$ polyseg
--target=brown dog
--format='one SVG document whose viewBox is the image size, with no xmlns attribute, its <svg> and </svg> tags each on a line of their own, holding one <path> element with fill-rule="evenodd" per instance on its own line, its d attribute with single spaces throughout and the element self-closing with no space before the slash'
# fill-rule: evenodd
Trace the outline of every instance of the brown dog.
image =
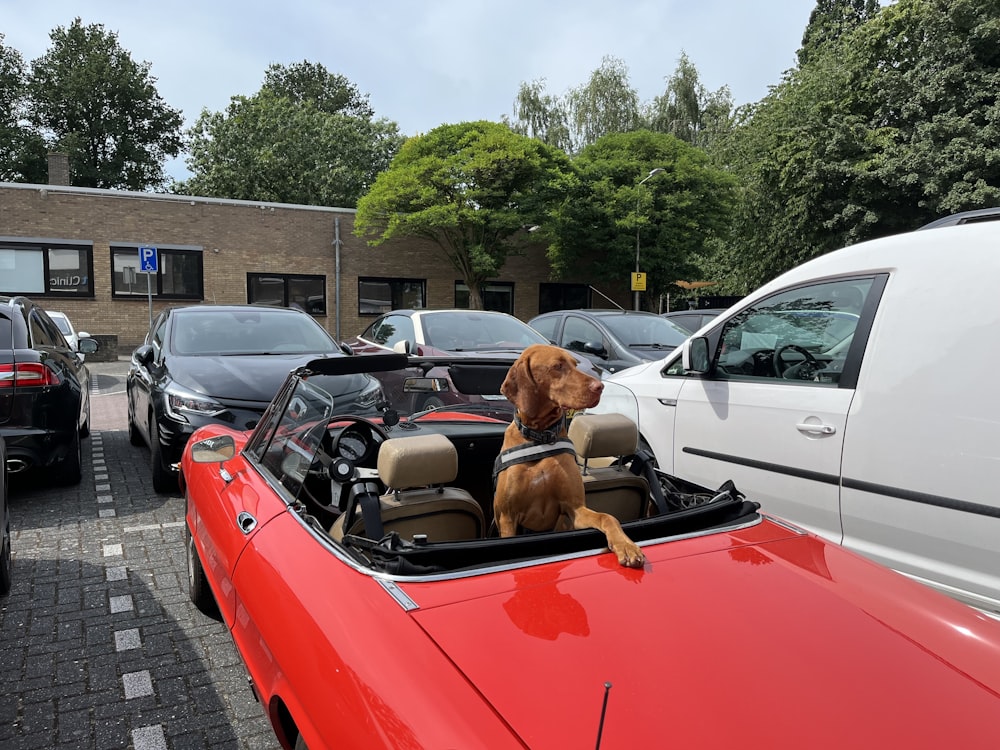
<svg viewBox="0 0 1000 750">
<path fill-rule="evenodd" d="M 506 430 L 498 469 L 494 506 L 496 523 L 502 538 L 515 535 L 519 526 L 534 531 L 594 528 L 602 531 L 622 566 L 641 567 L 645 559 L 639 547 L 627 537 L 616 518 L 587 509 L 581 472 L 567 437 L 566 411 L 596 406 L 603 390 L 602 381 L 578 369 L 578 361 L 562 348 L 538 344 L 527 347 L 510 369 L 501 387 L 501 392 L 516 408 L 515 419 Z"/>
</svg>

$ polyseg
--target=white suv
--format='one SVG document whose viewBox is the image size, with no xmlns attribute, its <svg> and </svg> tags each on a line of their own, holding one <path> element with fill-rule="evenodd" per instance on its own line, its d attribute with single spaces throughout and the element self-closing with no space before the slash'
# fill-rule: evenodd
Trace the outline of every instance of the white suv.
<svg viewBox="0 0 1000 750">
<path fill-rule="evenodd" d="M 995 380 L 1000 368 L 1000 222 L 945 226 L 862 243 L 814 259 L 780 276 L 725 312 L 665 359 L 609 376 L 599 410 L 623 411 L 637 420 L 642 438 L 666 472 L 713 487 L 728 479 L 766 511 L 790 520 L 983 609 L 1000 612 L 1000 397 Z"/>
</svg>

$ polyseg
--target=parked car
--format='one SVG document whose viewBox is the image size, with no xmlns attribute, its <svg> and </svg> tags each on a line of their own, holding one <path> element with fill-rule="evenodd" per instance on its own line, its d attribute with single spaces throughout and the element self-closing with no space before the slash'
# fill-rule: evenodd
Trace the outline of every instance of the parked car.
<svg viewBox="0 0 1000 750">
<path fill-rule="evenodd" d="M 8 472 L 6 462 L 6 450 L 4 438 L 0 435 L 0 595 L 6 595 L 10 591 L 12 584 L 11 530 L 8 497 Z"/>
<path fill-rule="evenodd" d="M 309 315 L 296 309 L 247 305 L 197 305 L 166 309 L 157 316 L 142 345 L 133 352 L 125 383 L 128 397 L 128 435 L 133 446 L 149 445 L 153 487 L 158 493 L 177 490 L 177 462 L 190 435 L 198 426 L 219 421 L 242 429 L 253 428 L 290 370 L 319 356 L 346 356 L 334 339 Z M 371 406 L 381 395 L 379 384 L 372 377 L 362 375 L 352 379 L 340 395 L 345 402 L 359 400 Z"/>
<path fill-rule="evenodd" d="M 613 309 L 579 309 L 558 311 L 542 314 L 530 320 L 529 325 L 538 331 L 552 343 L 587 357 L 600 369 L 612 373 L 655 359 L 659 359 L 682 343 L 689 335 L 687 331 L 658 315 L 650 312 Z"/>
<path fill-rule="evenodd" d="M 989 208 L 979 209 L 956 213 L 938 219 L 920 227 L 920 229 L 929 229 L 971 223 L 979 223 L 1000 220 L 1000 207 L 991 207 Z"/>
<path fill-rule="evenodd" d="M 1000 371 L 1000 349 L 992 345 L 993 331 L 1000 327 L 1000 311 L 992 284 L 968 281 L 1000 278 L 1000 223 L 990 222 L 947 226 L 862 243 L 818 257 L 780 276 L 716 319 L 715 323 L 666 359 L 609 378 L 628 392 L 619 402 L 638 422 L 641 435 L 664 470 L 698 483 L 725 474 L 769 510 L 979 607 L 1000 613 L 1000 497 L 991 489 L 996 479 L 1000 441 L 1000 405 L 988 374 Z M 607 389 L 599 409 L 611 408 L 617 400 Z M 950 303 L 959 289 L 962 303 Z"/>
<path fill-rule="evenodd" d="M 6 439 L 6 465 L 12 475 L 35 469 L 40 476 L 42 471 L 58 483 L 69 485 L 78 484 L 81 478 L 81 440 L 89 434 L 90 414 L 89 372 L 82 360 L 69 346 L 62 333 L 40 305 L 23 296 L 0 296 L 0 435 Z M 79 343 L 81 353 L 92 353 L 98 350 L 98 342 L 91 338 L 82 338 Z"/>
<path fill-rule="evenodd" d="M 424 310 L 400 309 L 384 314 L 370 324 L 361 334 L 345 342 L 356 354 L 384 353 L 392 351 L 427 356 L 450 354 L 461 356 L 491 356 L 513 362 L 524 348 L 534 343 L 549 343 L 537 331 L 515 317 L 501 312 L 462 309 L 444 310 Z M 513 409 L 500 394 L 467 397 L 451 384 L 448 369 L 431 374 L 439 376 L 436 389 L 426 393 L 411 393 L 408 399 L 402 390 L 402 383 L 393 377 L 393 373 L 383 373 L 380 377 L 391 401 L 408 410 L 429 409 L 466 401 L 477 402 L 492 401 L 497 408 Z"/>
<path fill-rule="evenodd" d="M 718 315 L 725 311 L 725 308 L 708 308 L 704 309 L 691 309 L 662 313 L 662 316 L 682 328 L 690 334 L 696 332 L 708 323 L 715 319 Z"/>
<path fill-rule="evenodd" d="M 89 332 L 77 332 L 71 321 L 67 315 L 61 312 L 51 311 L 47 311 L 49 316 L 59 329 L 72 350 L 79 353 L 81 359 L 85 359 L 85 353 L 79 351 L 79 340 L 82 338 L 90 338 Z"/>
<path fill-rule="evenodd" d="M 587 466 L 588 503 L 609 489 L 639 496 L 643 512 L 622 522 L 648 559 L 644 569 L 622 568 L 597 530 L 547 532 L 500 538 L 490 534 L 491 471 L 507 422 L 485 417 L 471 403 L 413 416 L 386 409 L 374 417 L 341 407 L 336 379 L 358 370 L 406 370 L 412 388 L 423 388 L 432 367 L 454 367 L 453 381 L 477 393 L 498 389 L 508 366 L 494 359 L 421 359 L 387 354 L 312 361 L 289 376 L 264 419 L 250 432 L 215 423 L 194 433 L 182 458 L 190 599 L 224 621 L 282 748 L 487 748 L 491 750 L 599 747 L 762 748 L 819 748 L 994 747 L 1000 743 L 1000 622 L 792 525 L 772 519 L 732 487 L 692 487 L 644 465 L 639 477 L 627 465 Z M 570 430 L 581 456 L 635 451 L 636 427 L 617 415 L 574 417 Z M 652 490 L 675 481 L 669 506 Z"/>
</svg>

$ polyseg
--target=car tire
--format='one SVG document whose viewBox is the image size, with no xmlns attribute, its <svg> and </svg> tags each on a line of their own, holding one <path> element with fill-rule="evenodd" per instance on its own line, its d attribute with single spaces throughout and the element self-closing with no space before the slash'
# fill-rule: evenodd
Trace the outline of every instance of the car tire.
<svg viewBox="0 0 1000 750">
<path fill-rule="evenodd" d="M 135 423 L 130 410 L 127 418 L 128 438 L 131 445 L 137 447 L 141 447 L 145 445 L 142 435 Z"/>
<path fill-rule="evenodd" d="M 164 463 L 156 425 L 155 417 L 151 417 L 149 425 L 150 445 L 150 456 L 153 490 L 159 494 L 175 493 L 178 489 L 177 478 Z"/>
<path fill-rule="evenodd" d="M 218 607 L 207 581 L 206 576 L 189 527 L 185 524 L 186 553 L 187 561 L 188 591 L 190 600 L 202 613 L 216 618 L 219 613 Z"/>
<path fill-rule="evenodd" d="M 445 402 L 438 397 L 434 396 L 430 396 L 423 401 L 419 410 L 422 411 L 441 407 L 445 406 Z"/>
<path fill-rule="evenodd" d="M 90 435 L 91 416 L 90 403 L 88 398 L 85 419 L 80 430 L 80 434 L 81 438 L 88 438 Z"/>
<path fill-rule="evenodd" d="M 74 429 L 72 439 L 66 457 L 55 466 L 53 472 L 56 483 L 66 486 L 71 486 L 79 484 L 82 478 L 82 438 L 78 429 Z"/>
</svg>

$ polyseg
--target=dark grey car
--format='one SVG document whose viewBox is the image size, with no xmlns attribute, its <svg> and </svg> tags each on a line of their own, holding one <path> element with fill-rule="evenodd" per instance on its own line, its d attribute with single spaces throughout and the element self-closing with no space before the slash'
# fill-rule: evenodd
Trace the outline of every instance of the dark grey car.
<svg viewBox="0 0 1000 750">
<path fill-rule="evenodd" d="M 659 315 L 650 312 L 612 309 L 577 309 L 551 312 L 540 315 L 529 321 L 529 325 L 555 344 L 586 357 L 603 371 L 614 372 L 646 362 L 663 358 L 687 338 L 688 332 Z"/>
</svg>

